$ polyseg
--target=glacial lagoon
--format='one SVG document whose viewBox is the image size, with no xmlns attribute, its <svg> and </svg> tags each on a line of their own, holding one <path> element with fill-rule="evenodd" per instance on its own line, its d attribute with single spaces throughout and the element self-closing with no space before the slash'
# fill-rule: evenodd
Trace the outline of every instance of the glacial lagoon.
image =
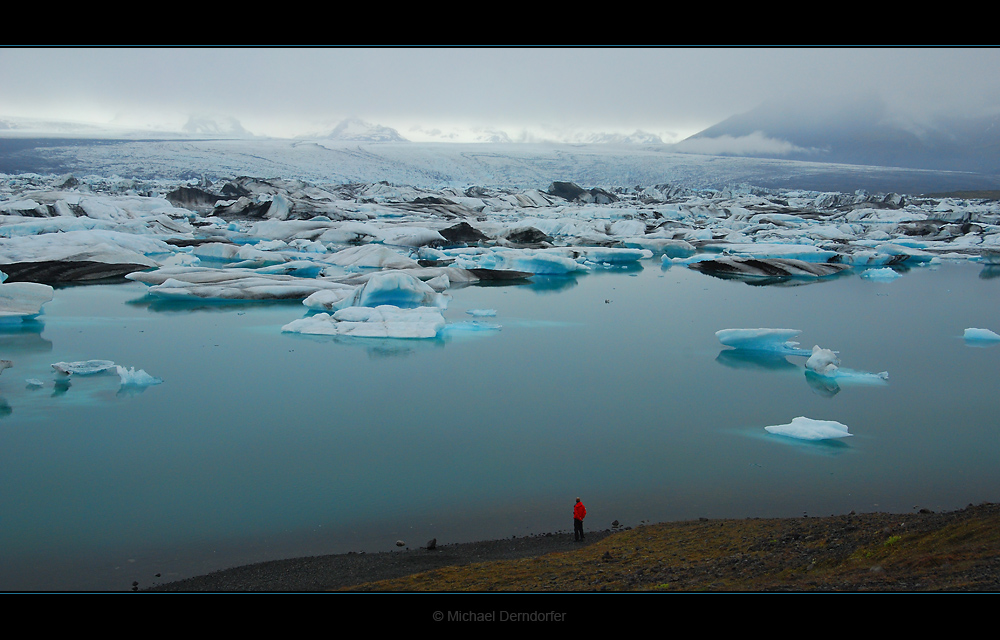
<svg viewBox="0 0 1000 640">
<path fill-rule="evenodd" d="M 529 283 L 449 288 L 448 320 L 485 323 L 428 340 L 346 338 L 283 333 L 280 327 L 309 314 L 301 302 L 181 303 L 152 299 L 141 282 L 59 287 L 36 321 L 2 326 L 11 366 L 0 375 L 0 590 L 128 590 L 261 560 L 342 552 L 391 552 L 398 540 L 415 549 L 435 537 L 440 544 L 569 530 L 573 498 L 581 496 L 588 507 L 587 527 L 706 517 L 804 516 L 867 511 L 951 510 L 995 498 L 1000 481 L 997 380 L 1000 344 L 966 342 L 962 331 L 974 326 L 1000 331 L 1000 277 L 970 260 L 917 266 L 886 282 L 861 278 L 858 271 L 799 283 L 758 287 L 644 259 L 638 266 L 532 279 Z M 889 373 L 886 380 L 834 384 L 806 374 L 804 357 L 754 354 L 724 347 L 714 332 L 739 326 L 801 329 L 800 346 L 833 349 L 847 369 Z M 61 376 L 50 367 L 55 362 L 100 359 L 146 371 L 164 382 L 150 387 L 122 386 L 117 375 Z M 847 424 L 853 437 L 811 442 L 770 434 L 763 427 L 784 424 L 799 416 Z M 473 317 L 473 309 L 496 309 L 495 317 Z"/>
</svg>

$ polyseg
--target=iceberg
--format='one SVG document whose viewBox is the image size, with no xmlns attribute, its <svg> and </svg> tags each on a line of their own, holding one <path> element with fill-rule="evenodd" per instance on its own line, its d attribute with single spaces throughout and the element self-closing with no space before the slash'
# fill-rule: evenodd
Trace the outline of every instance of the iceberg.
<svg viewBox="0 0 1000 640">
<path fill-rule="evenodd" d="M 748 329 L 734 328 L 717 331 L 716 336 L 722 344 L 736 349 L 772 352 L 787 355 L 800 355 L 811 356 L 812 352 L 796 347 L 800 343 L 789 340 L 800 334 L 802 330 L 774 328 L 760 328 Z"/>
<path fill-rule="evenodd" d="M 807 376 L 814 375 L 829 379 L 830 383 L 836 384 L 833 380 L 863 384 L 867 383 L 880 384 L 888 380 L 888 372 L 884 371 L 877 373 L 862 372 L 840 367 L 840 360 L 834 351 L 822 348 L 816 345 L 805 365 Z"/>
<path fill-rule="evenodd" d="M 337 311 L 333 314 L 320 313 L 289 323 L 282 327 L 283 332 L 317 335 L 333 335 L 374 338 L 424 339 L 436 337 L 446 324 L 440 308 L 420 307 L 413 309 L 403 309 L 390 305 L 382 305 L 377 307 L 348 307 Z"/>
<path fill-rule="evenodd" d="M 890 281 L 902 276 L 898 272 L 888 267 L 882 267 L 884 268 L 869 269 L 862 273 L 861 277 L 866 279 L 882 281 Z"/>
<path fill-rule="evenodd" d="M 840 361 L 835 352 L 831 350 L 822 348 L 817 345 L 815 345 L 810 356 L 805 365 L 806 368 L 820 375 L 829 375 L 836 372 L 839 369 Z"/>
<path fill-rule="evenodd" d="M 812 441 L 817 440 L 834 439 L 852 436 L 848 431 L 848 427 L 841 423 L 833 421 L 816 420 L 801 416 L 793 419 L 789 424 L 767 426 L 763 428 L 769 433 L 799 439 Z"/>
<path fill-rule="evenodd" d="M 419 263 L 411 258 L 402 255 L 382 245 L 369 244 L 340 250 L 327 258 L 328 262 L 338 266 L 379 269 L 404 269 L 417 267 Z"/>
<path fill-rule="evenodd" d="M 987 342 L 1000 341 L 1000 335 L 988 329 L 978 328 L 966 328 L 964 332 L 964 339 L 968 341 Z"/>
<path fill-rule="evenodd" d="M 708 274 L 722 277 L 765 278 L 820 278 L 835 275 L 851 268 L 850 265 L 836 263 L 812 262 L 796 259 L 774 258 L 720 257 L 690 263 L 688 267 Z"/>
<path fill-rule="evenodd" d="M 11 319 L 29 320 L 39 315 L 44 304 L 52 300 L 54 292 L 53 288 L 49 285 L 32 282 L 20 282 L 6 283 L 7 275 L 0 270 L 0 320 Z"/>
</svg>

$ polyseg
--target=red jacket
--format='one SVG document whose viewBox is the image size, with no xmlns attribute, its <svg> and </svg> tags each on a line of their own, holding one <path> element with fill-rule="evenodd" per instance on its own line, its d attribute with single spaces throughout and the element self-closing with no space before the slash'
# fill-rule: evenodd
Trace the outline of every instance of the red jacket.
<svg viewBox="0 0 1000 640">
<path fill-rule="evenodd" d="M 582 521 L 586 515 L 586 509 L 582 502 L 577 502 L 574 507 L 573 514 L 574 519 Z"/>
</svg>

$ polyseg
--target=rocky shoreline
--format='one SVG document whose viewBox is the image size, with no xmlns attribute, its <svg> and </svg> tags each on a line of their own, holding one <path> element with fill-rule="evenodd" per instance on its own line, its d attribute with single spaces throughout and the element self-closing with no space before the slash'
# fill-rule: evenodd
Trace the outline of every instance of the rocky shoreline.
<svg viewBox="0 0 1000 640">
<path fill-rule="evenodd" d="M 143 591 L 160 592 L 310 592 L 343 589 L 370 582 L 406 576 L 443 567 L 461 566 L 473 563 L 534 557 L 554 552 L 576 550 L 604 539 L 613 532 L 608 530 L 590 532 L 583 543 L 574 542 L 572 534 L 567 532 L 551 533 L 489 541 L 439 545 L 432 549 L 423 548 L 373 553 L 352 553 L 278 560 L 231 568 L 196 577 L 155 586 Z"/>
<path fill-rule="evenodd" d="M 348 554 L 282 560 L 239 567 L 150 588 L 159 592 L 309 592 L 326 591 L 427 592 L 500 592 L 703 591 L 726 592 L 802 591 L 878 592 L 939 591 L 979 592 L 1000 590 L 1000 504 L 986 503 L 940 514 L 922 510 L 907 514 L 871 513 L 795 518 L 704 519 L 647 525 L 619 532 L 605 531 L 589 533 L 585 544 L 575 543 L 568 532 L 373 554 Z"/>
</svg>

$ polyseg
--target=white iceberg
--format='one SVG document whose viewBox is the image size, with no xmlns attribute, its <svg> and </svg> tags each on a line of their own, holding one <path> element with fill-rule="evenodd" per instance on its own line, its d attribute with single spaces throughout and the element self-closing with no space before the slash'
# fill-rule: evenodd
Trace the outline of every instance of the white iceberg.
<svg viewBox="0 0 1000 640">
<path fill-rule="evenodd" d="M 831 350 L 822 348 L 817 345 L 815 345 L 810 356 L 805 365 L 806 368 L 820 375 L 829 375 L 834 373 L 839 369 L 840 361 L 835 352 Z"/>
<path fill-rule="evenodd" d="M 890 281 L 902 276 L 899 273 L 888 267 L 882 267 L 884 268 L 869 269 L 862 273 L 861 277 L 866 279 L 882 281 Z"/>
<path fill-rule="evenodd" d="M 31 282 L 21 282 L 5 283 L 6 275 L 0 272 L 0 320 L 7 319 L 30 319 L 40 314 L 43 305 L 52 300 L 54 291 L 52 286 Z"/>
<path fill-rule="evenodd" d="M 436 337 L 446 324 L 440 308 L 420 307 L 413 309 L 401 309 L 389 304 L 376 307 L 347 307 L 332 314 L 320 313 L 289 323 L 282 327 L 282 332 L 287 332 L 314 335 L 336 335 L 371 338 L 427 339 Z"/>
<path fill-rule="evenodd" d="M 852 436 L 848 431 L 848 427 L 841 423 L 833 421 L 816 420 L 801 416 L 793 419 L 789 424 L 769 426 L 764 427 L 767 432 L 788 437 L 805 440 L 820 440 L 841 438 Z"/>
</svg>

